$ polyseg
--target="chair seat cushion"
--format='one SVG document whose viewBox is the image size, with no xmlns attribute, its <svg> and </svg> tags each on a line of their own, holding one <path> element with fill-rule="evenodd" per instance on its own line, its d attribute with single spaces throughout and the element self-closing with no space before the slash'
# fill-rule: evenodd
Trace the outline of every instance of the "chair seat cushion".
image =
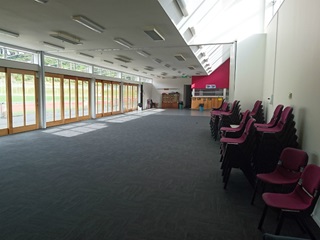
<svg viewBox="0 0 320 240">
<path fill-rule="evenodd" d="M 271 207 L 278 208 L 286 210 L 292 210 L 301 211 L 307 209 L 310 205 L 302 200 L 300 196 L 297 193 L 293 192 L 288 194 L 274 193 L 265 193 L 261 196 L 266 204 Z"/>
<path fill-rule="evenodd" d="M 267 173 L 257 174 L 257 178 L 264 182 L 272 184 L 275 184 L 284 185 L 297 183 L 300 177 L 300 174 L 295 173 L 289 174 L 289 173 L 285 176 L 276 171 L 275 172 L 269 173 Z"/>
<path fill-rule="evenodd" d="M 244 137 L 236 138 L 228 138 L 224 137 L 220 139 L 220 142 L 223 143 L 235 144 L 239 144 L 243 143 L 245 139 Z"/>
</svg>

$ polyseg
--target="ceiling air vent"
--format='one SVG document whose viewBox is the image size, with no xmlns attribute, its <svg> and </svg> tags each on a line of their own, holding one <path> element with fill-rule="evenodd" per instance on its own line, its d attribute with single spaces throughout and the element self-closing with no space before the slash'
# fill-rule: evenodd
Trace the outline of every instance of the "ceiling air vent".
<svg viewBox="0 0 320 240">
<path fill-rule="evenodd" d="M 188 69 L 193 70 L 195 70 L 195 67 L 193 66 L 189 66 Z"/>
<path fill-rule="evenodd" d="M 165 64 L 165 67 L 169 68 L 171 65 L 169 64 Z"/>
<path fill-rule="evenodd" d="M 186 61 L 186 60 L 183 55 L 179 54 L 174 56 L 176 57 L 175 58 L 179 61 Z"/>
</svg>

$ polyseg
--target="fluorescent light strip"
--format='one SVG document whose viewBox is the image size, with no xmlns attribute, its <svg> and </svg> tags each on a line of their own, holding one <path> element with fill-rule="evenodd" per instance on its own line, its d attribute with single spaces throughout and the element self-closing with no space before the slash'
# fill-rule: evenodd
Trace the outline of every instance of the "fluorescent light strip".
<svg viewBox="0 0 320 240">
<path fill-rule="evenodd" d="M 149 57 L 151 54 L 145 51 L 135 51 L 140 55 L 145 57 Z"/>
<path fill-rule="evenodd" d="M 0 29 L 0 34 L 6 35 L 12 37 L 19 37 L 19 34 L 14 32 L 3 29 Z"/>
<path fill-rule="evenodd" d="M 113 62 L 108 60 L 102 60 L 105 62 L 111 64 L 113 64 Z"/>
<path fill-rule="evenodd" d="M 59 50 L 64 50 L 65 48 L 61 46 L 47 42 L 44 41 L 43 44 L 48 47 Z"/>
<path fill-rule="evenodd" d="M 134 46 L 132 44 L 125 40 L 121 38 L 114 38 L 114 41 L 119 44 L 127 48 L 131 48 Z"/>
<path fill-rule="evenodd" d="M 52 34 L 50 36 L 63 41 L 71 44 L 78 45 L 82 45 L 82 41 L 81 43 L 80 39 L 70 35 L 63 33 L 60 32 Z"/>
<path fill-rule="evenodd" d="M 103 27 L 96 23 L 84 16 L 80 15 L 76 15 L 72 17 L 73 20 L 92 30 L 96 32 L 101 33 L 104 31 L 104 27 Z"/>
<path fill-rule="evenodd" d="M 80 52 L 79 53 L 80 55 L 91 58 L 94 58 L 94 56 Z"/>
<path fill-rule="evenodd" d="M 36 0 L 34 1 L 42 4 L 44 4 L 48 2 L 48 0 L 47 0 Z"/>
</svg>

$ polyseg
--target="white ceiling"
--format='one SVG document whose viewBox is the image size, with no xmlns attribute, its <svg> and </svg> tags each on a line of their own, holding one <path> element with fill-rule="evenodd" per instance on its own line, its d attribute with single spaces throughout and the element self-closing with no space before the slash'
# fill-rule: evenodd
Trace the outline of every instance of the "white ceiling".
<svg viewBox="0 0 320 240">
<path fill-rule="evenodd" d="M 207 74 L 197 56 L 200 50 L 193 46 L 193 50 L 188 46 L 186 36 L 180 33 L 178 27 L 170 15 L 170 9 L 177 6 L 174 0 L 161 0 L 162 5 L 156 0 L 92 0 L 88 1 L 82 0 L 50 0 L 45 4 L 38 3 L 33 0 L 1 0 L 0 17 L 0 28 L 19 33 L 18 39 L 0 34 L 0 42 L 24 47 L 32 50 L 43 51 L 56 55 L 91 63 L 100 66 L 121 71 L 151 78 L 158 76 L 163 77 L 165 72 L 167 77 L 180 77 L 184 75 L 190 76 Z M 105 28 L 104 32 L 100 34 L 91 30 L 72 20 L 72 15 L 83 15 Z M 69 33 L 81 39 L 82 45 L 73 45 L 54 38 L 49 35 L 58 31 Z M 156 28 L 165 39 L 165 41 L 153 41 L 143 30 L 150 27 Z M 134 45 L 132 49 L 125 48 L 113 41 L 117 37 L 125 39 Z M 43 45 L 44 41 L 65 47 L 65 50 L 53 50 Z M 114 59 L 119 55 L 125 56 L 133 60 L 129 63 L 124 63 Z M 151 54 L 148 58 L 138 54 L 135 50 L 143 50 Z M 183 62 L 179 61 L 173 56 L 180 53 L 187 59 Z M 94 56 L 93 59 L 79 55 L 79 51 Z M 154 67 L 154 71 L 144 70 L 146 66 Z M 160 64 L 151 60 L 155 58 L 163 60 Z M 223 52 L 224 58 L 228 58 L 228 52 Z M 110 60 L 113 64 L 106 63 L 102 60 Z M 195 70 L 190 70 L 188 66 L 194 66 Z M 168 4 L 165 12 L 164 7 L 164 2 Z M 132 69 L 139 69 L 138 73 Z"/>
</svg>

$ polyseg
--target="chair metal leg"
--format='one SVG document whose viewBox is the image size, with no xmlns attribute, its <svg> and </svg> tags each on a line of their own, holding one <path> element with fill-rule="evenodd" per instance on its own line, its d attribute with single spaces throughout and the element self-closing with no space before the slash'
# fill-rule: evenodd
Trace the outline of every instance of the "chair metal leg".
<svg viewBox="0 0 320 240">
<path fill-rule="evenodd" d="M 262 216 L 261 217 L 258 227 L 259 230 L 262 230 L 262 226 L 264 222 L 265 217 L 268 209 L 268 205 L 266 203 L 265 205 Z"/>
<path fill-rule="evenodd" d="M 284 212 L 281 210 L 280 218 L 278 222 L 277 229 L 276 227 L 275 235 L 279 235 L 283 224 L 284 218 Z"/>
<path fill-rule="evenodd" d="M 251 202 L 251 205 L 255 204 L 254 203 L 255 198 L 257 190 L 260 184 L 259 185 L 260 181 L 261 180 L 257 179 L 256 182 L 253 194 Z"/>
<path fill-rule="evenodd" d="M 224 189 L 228 188 L 227 187 L 227 186 L 231 172 L 232 168 L 230 168 L 232 167 L 228 168 L 225 176 L 224 177 Z"/>
</svg>

